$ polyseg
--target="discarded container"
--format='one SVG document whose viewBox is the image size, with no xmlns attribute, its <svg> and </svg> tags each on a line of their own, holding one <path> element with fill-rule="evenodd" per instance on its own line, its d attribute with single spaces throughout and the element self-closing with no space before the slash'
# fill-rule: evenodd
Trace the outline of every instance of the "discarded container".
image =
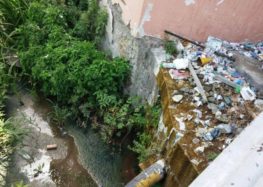
<svg viewBox="0 0 263 187">
<path fill-rule="evenodd" d="M 181 71 L 174 69 L 170 69 L 169 71 L 169 75 L 170 75 L 172 79 L 179 80 L 185 79 L 189 78 L 190 74 L 189 76 L 189 72 L 185 71 Z"/>
<path fill-rule="evenodd" d="M 206 47 L 210 48 L 216 51 L 219 51 L 221 48 L 223 43 L 222 40 L 219 39 L 211 36 L 209 36 L 207 40 Z"/>
<path fill-rule="evenodd" d="M 57 149 L 57 144 L 50 144 L 46 146 L 47 151 L 48 150 L 52 150 Z"/>
<path fill-rule="evenodd" d="M 181 58 L 183 59 L 175 59 L 173 62 L 174 65 L 175 63 L 175 68 L 179 70 L 181 69 L 185 69 L 188 68 L 189 60 L 187 59 Z"/>
<path fill-rule="evenodd" d="M 205 65 L 211 62 L 212 62 L 213 59 L 211 58 L 206 57 L 202 57 L 200 58 L 202 65 Z"/>
<path fill-rule="evenodd" d="M 240 87 L 241 86 L 237 84 L 231 81 L 230 81 L 224 77 L 220 75 L 216 74 L 215 74 L 214 78 L 232 87 L 236 89 L 239 89 Z"/>
<path fill-rule="evenodd" d="M 241 92 L 241 96 L 242 96 L 244 100 L 252 101 L 256 99 L 256 94 L 253 92 L 255 91 L 253 91 L 248 87 L 242 87 Z"/>
<path fill-rule="evenodd" d="M 181 58 L 183 59 L 176 59 L 172 62 L 174 63 L 162 63 L 161 66 L 163 68 L 175 68 L 179 70 L 182 69 L 186 69 L 188 66 L 189 61 L 190 60 L 186 59 Z"/>
</svg>

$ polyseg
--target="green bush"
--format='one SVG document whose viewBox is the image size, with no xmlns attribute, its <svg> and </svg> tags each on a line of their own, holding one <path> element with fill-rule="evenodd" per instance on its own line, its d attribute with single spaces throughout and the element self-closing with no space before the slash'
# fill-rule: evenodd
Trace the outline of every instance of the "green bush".
<svg viewBox="0 0 263 187">
<path fill-rule="evenodd" d="M 75 27 L 84 28 L 83 33 L 88 34 L 84 36 L 74 34 L 66 23 L 65 10 L 70 10 L 60 6 L 53 6 L 39 2 L 35 2 L 31 3 L 27 12 L 28 19 L 17 30 L 17 46 L 19 50 L 19 58 L 25 75 L 28 75 L 32 83 L 38 87 L 46 96 L 51 97 L 59 104 L 58 108 L 70 108 L 69 112 L 78 118 L 82 117 L 84 121 L 90 120 L 92 116 L 97 115 L 102 123 L 111 124 L 106 120 L 109 116 L 109 112 L 113 107 L 120 111 L 126 101 L 118 98 L 123 98 L 123 88 L 126 81 L 129 76 L 130 67 L 127 61 L 120 58 L 112 59 L 108 58 L 105 54 L 97 50 L 94 43 L 98 42 L 99 36 L 103 34 L 104 27 L 106 20 L 106 13 L 99 8 L 97 1 L 91 0 L 87 9 L 82 15 L 86 15 L 87 21 L 80 18 Z M 115 98 L 113 105 L 103 104 L 106 98 Z M 62 122 L 60 109 L 52 116 Z M 111 126 L 111 128 L 106 128 L 109 133 L 115 127 Z M 71 24 L 76 24 L 74 19 Z M 84 38 L 91 41 L 83 41 Z M 108 116 L 105 117 L 102 111 Z M 120 130 L 120 125 L 116 124 Z"/>
<path fill-rule="evenodd" d="M 146 124 L 144 107 L 137 98 L 133 98 L 131 97 L 125 100 L 119 100 L 112 96 L 108 96 L 103 94 L 98 94 L 97 96 L 99 103 L 102 108 L 100 112 L 101 122 L 103 124 L 101 133 L 103 138 L 106 142 L 110 142 L 113 137 L 127 137 L 133 128 L 142 129 Z"/>
<path fill-rule="evenodd" d="M 164 48 L 165 50 L 168 54 L 176 56 L 178 52 L 176 45 L 176 43 L 175 42 L 170 40 L 166 40 L 164 43 Z"/>
<path fill-rule="evenodd" d="M 0 46 L 2 47 L 6 47 L 3 45 L 9 44 L 13 41 L 12 38 L 13 33 L 16 27 L 23 23 L 26 17 L 25 14 L 27 7 L 28 9 L 28 5 L 30 2 L 30 0 L 0 0 Z"/>
<path fill-rule="evenodd" d="M 73 35 L 84 40 L 94 41 L 98 45 L 101 39 L 101 38 L 104 34 L 108 16 L 106 11 L 100 8 L 96 0 L 89 0 L 88 9 L 88 10 L 82 13 L 79 20 L 76 25 L 73 31 Z"/>
<path fill-rule="evenodd" d="M 123 93 L 123 89 L 126 82 L 129 77 L 131 67 L 126 60 L 119 58 L 111 59 L 104 53 L 100 52 L 97 48 L 104 34 L 107 20 L 107 12 L 99 7 L 98 1 L 94 0 L 80 1 L 72 0 L 68 0 L 64 3 L 50 3 L 52 1 L 32 0 L 25 12 L 25 18 L 23 22 L 16 30 L 16 47 L 23 71 L 22 73 L 28 77 L 30 83 L 54 101 L 54 110 L 51 114 L 53 121 L 62 126 L 69 115 L 78 121 L 82 126 L 86 126 L 86 122 L 93 123 L 93 127 L 98 127 L 103 138 L 106 142 L 110 142 L 114 138 L 120 139 L 122 142 L 132 130 L 138 132 L 138 140 L 134 142 L 134 151 L 141 155 L 143 159 L 150 154 L 145 152 L 152 138 L 151 132 L 156 126 L 159 113 L 149 106 L 143 106 L 139 100 L 130 98 Z"/>
<path fill-rule="evenodd" d="M 26 130 L 21 127 L 21 123 L 25 122 L 24 121 L 24 119 L 17 118 L 11 118 L 7 120 L 4 120 L 4 116 L 2 112 L 0 110 L 0 157 L 2 160 L 0 161 L 6 161 L 5 159 L 12 153 L 18 143 L 21 142 L 22 138 L 26 133 Z"/>
<path fill-rule="evenodd" d="M 0 61 L 0 109 L 2 108 L 4 100 L 5 100 L 6 96 L 6 94 L 8 86 L 9 77 L 6 72 L 6 68 L 4 64 L 2 64 L 4 63 Z"/>
<path fill-rule="evenodd" d="M 133 151 L 138 154 L 138 158 L 139 162 L 142 162 L 146 160 L 150 156 L 159 152 L 160 145 L 154 145 L 153 142 L 154 135 L 156 131 L 159 120 L 161 109 L 160 104 L 157 103 L 155 106 L 145 106 L 144 109 L 145 113 L 144 117 L 145 119 L 145 123 L 140 129 L 137 134 L 137 136 L 133 142 L 133 145 L 129 148 Z"/>
</svg>

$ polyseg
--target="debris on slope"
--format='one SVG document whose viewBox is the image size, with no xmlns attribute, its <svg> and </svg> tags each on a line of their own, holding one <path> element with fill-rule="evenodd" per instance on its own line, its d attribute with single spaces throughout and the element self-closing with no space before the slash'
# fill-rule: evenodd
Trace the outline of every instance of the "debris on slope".
<svg viewBox="0 0 263 187">
<path fill-rule="evenodd" d="M 258 69 L 263 75 L 263 42 L 257 44 L 247 43 L 230 43 L 213 37 L 209 37 L 204 48 L 188 43 L 184 47 L 177 59 L 171 59 L 170 62 L 166 62 L 161 65 L 162 68 L 159 74 L 163 78 L 159 78 L 159 86 L 165 82 L 169 85 L 172 81 L 173 86 L 167 86 L 170 98 L 168 109 L 170 114 L 169 116 L 173 116 L 172 122 L 168 126 L 169 129 L 176 129 L 178 133 L 183 134 L 179 142 L 180 145 L 189 159 L 195 166 L 199 172 L 203 170 L 209 162 L 209 154 L 221 152 L 234 138 L 239 133 L 240 133 L 263 108 L 263 101 L 259 92 L 261 88 L 252 84 L 250 77 L 239 71 L 235 63 L 235 55 L 237 54 L 252 59 L 257 63 Z"/>
</svg>

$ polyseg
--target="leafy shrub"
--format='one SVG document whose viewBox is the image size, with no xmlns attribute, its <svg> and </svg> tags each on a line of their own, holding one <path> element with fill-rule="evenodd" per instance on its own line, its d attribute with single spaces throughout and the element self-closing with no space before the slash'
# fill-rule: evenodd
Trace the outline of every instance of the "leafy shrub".
<svg viewBox="0 0 263 187">
<path fill-rule="evenodd" d="M 12 37 L 12 32 L 14 31 L 16 27 L 23 23 L 26 17 L 25 14 L 25 12 L 28 7 L 30 0 L 0 0 L 0 43 L 1 47 L 4 47 L 5 43 L 10 43 L 10 40 L 12 40 L 11 35 Z"/>
<path fill-rule="evenodd" d="M 6 95 L 8 84 L 8 82 L 9 78 L 6 72 L 5 66 L 0 60 L 0 110 L 3 104 L 4 99 L 5 101 Z"/>
<path fill-rule="evenodd" d="M 52 114 L 53 120 L 59 125 L 63 125 L 66 118 L 70 115 L 74 117 L 83 126 L 88 122 L 93 122 L 93 125 L 99 128 L 103 139 L 107 142 L 111 142 L 112 138 L 125 139 L 133 129 L 138 132 L 138 141 L 135 141 L 133 150 L 140 154 L 143 160 L 148 154 L 146 150 L 152 138 L 150 133 L 157 123 L 156 120 L 159 113 L 152 108 L 141 104 L 138 99 L 128 98 L 123 92 L 123 88 L 129 76 L 130 70 L 130 65 L 126 60 L 119 58 L 111 59 L 101 52 L 96 48 L 100 42 L 105 30 L 107 19 L 107 15 L 106 11 L 100 8 L 96 0 L 69 0 L 65 1 L 66 6 L 60 3 L 53 3 L 40 0 L 34 0 L 29 5 L 26 11 L 26 18 L 23 23 L 16 30 L 16 45 L 24 75 L 28 77 L 33 85 L 54 101 L 54 110 Z"/>
<path fill-rule="evenodd" d="M 138 154 L 138 158 L 140 162 L 141 162 L 145 161 L 148 157 L 158 152 L 159 145 L 154 145 L 152 144 L 154 136 L 159 120 L 161 109 L 160 104 L 157 103 L 155 106 L 146 106 L 144 107 L 145 113 L 145 125 L 141 127 L 140 131 L 138 131 L 137 136 L 133 142 L 133 144 L 130 148 L 130 149 Z M 154 147 L 155 149 L 152 148 Z"/>
<path fill-rule="evenodd" d="M 21 123 L 25 122 L 24 121 L 24 119 L 17 118 L 11 118 L 7 120 L 4 120 L 4 116 L 2 112 L 0 110 L 0 158 L 6 158 L 11 154 L 15 147 L 21 140 L 21 139 L 26 132 L 26 130 L 21 127 Z M 4 161 L 6 160 L 1 160 Z"/>
<path fill-rule="evenodd" d="M 114 97 L 112 96 L 102 95 L 104 96 L 98 95 L 100 96 L 97 96 L 99 100 L 100 106 L 104 106 L 102 111 L 100 115 L 102 120 L 102 124 L 103 124 L 101 133 L 103 138 L 106 142 L 110 142 L 110 140 L 114 137 L 124 137 L 124 138 L 130 133 L 132 129 L 137 128 L 141 129 L 145 126 L 146 122 L 144 115 L 144 106 L 140 104 L 138 99 L 134 98 L 131 97 L 126 100 L 118 100 Z"/>
<path fill-rule="evenodd" d="M 166 40 L 164 44 L 164 48 L 167 53 L 171 55 L 175 55 L 173 56 L 177 55 L 178 51 L 176 45 L 176 43 L 174 41 Z"/>
<path fill-rule="evenodd" d="M 70 107 L 75 116 L 81 115 L 85 118 L 89 118 L 91 112 L 96 114 L 102 107 L 98 101 L 98 93 L 102 93 L 105 95 L 110 95 L 115 98 L 122 97 L 123 86 L 129 75 L 130 66 L 125 60 L 118 58 L 111 60 L 103 53 L 98 51 L 93 43 L 86 41 L 80 41 L 80 38 L 72 36 L 70 29 L 65 23 L 65 10 L 70 10 L 59 6 L 51 6 L 40 1 L 31 3 L 27 12 L 28 20 L 17 29 L 18 37 L 17 36 L 20 62 L 22 66 L 24 74 L 28 75 L 33 83 L 38 86 L 45 95 L 55 98 L 59 105 Z M 91 22 L 80 21 L 85 27 L 93 38 L 85 38 L 91 40 L 95 40 L 99 33 L 103 34 L 103 27 L 98 27 Z M 93 19 L 102 19 L 95 16 L 101 12 L 96 1 L 91 0 L 86 14 Z M 40 16 L 36 15 L 40 8 Z M 96 14 L 91 16 L 91 12 L 96 12 Z M 99 25 L 103 25 L 101 20 Z"/>
<path fill-rule="evenodd" d="M 76 25 L 73 31 L 73 35 L 80 38 L 84 40 L 95 41 L 96 44 L 99 44 L 101 38 L 104 34 L 107 21 L 107 12 L 99 7 L 99 6 L 96 0 L 89 0 L 88 9 L 88 10 L 82 13 L 79 20 Z"/>
</svg>

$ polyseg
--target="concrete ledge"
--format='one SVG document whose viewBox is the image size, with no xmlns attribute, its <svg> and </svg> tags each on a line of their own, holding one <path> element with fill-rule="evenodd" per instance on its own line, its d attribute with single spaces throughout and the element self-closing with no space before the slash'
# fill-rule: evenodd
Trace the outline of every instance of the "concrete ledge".
<svg viewBox="0 0 263 187">
<path fill-rule="evenodd" d="M 230 186 L 243 187 L 263 187 L 263 113 L 261 113 L 249 126 L 244 129 L 240 135 L 219 155 L 215 161 L 208 166 L 190 186 L 191 187 L 226 187 Z"/>
</svg>

